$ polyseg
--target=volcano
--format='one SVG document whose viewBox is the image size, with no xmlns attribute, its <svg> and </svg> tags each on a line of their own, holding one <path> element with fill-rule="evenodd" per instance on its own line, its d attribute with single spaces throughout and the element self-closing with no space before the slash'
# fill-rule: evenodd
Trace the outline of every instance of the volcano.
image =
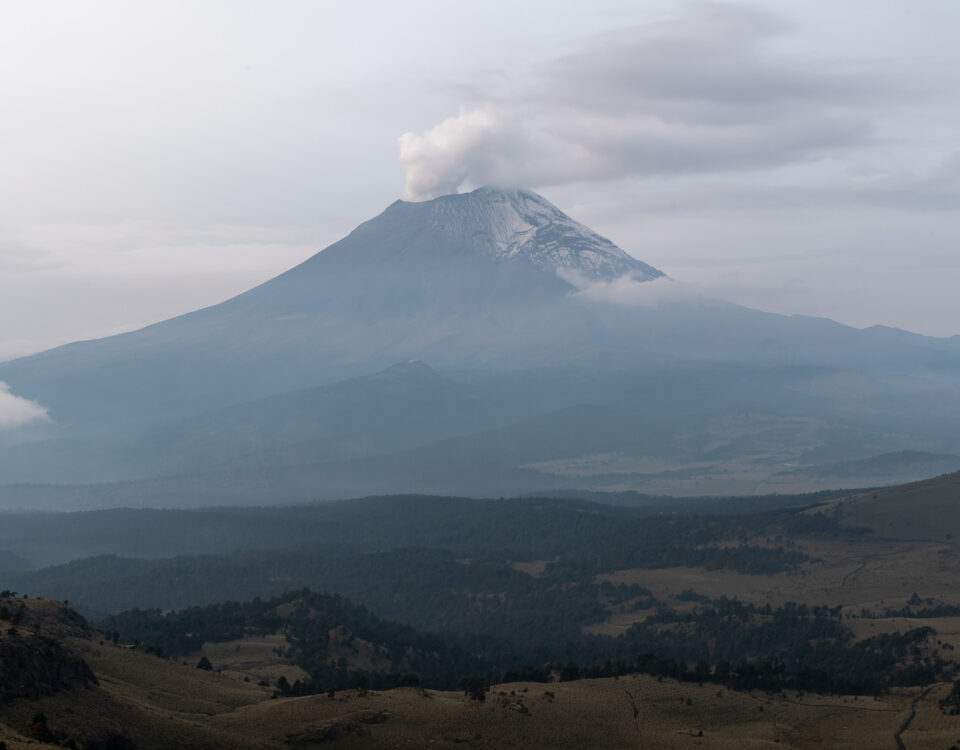
<svg viewBox="0 0 960 750">
<path fill-rule="evenodd" d="M 551 368 L 701 367 L 717 363 L 892 368 L 954 365 L 959 357 L 957 343 L 885 329 L 857 330 L 823 319 L 774 315 L 724 303 L 690 299 L 645 303 L 644 289 L 671 284 L 661 271 L 640 261 L 529 190 L 482 189 L 423 202 L 398 201 L 336 243 L 281 275 L 226 302 L 125 334 L 65 346 L 0 365 L 0 377 L 17 395 L 35 400 L 49 411 L 52 423 L 42 428 L 61 437 L 120 430 L 187 417 L 210 409 L 374 373 L 402 361 L 422 360 L 443 371 L 511 371 Z M 603 293 L 614 285 L 628 285 L 633 292 L 631 304 L 613 304 Z"/>
</svg>

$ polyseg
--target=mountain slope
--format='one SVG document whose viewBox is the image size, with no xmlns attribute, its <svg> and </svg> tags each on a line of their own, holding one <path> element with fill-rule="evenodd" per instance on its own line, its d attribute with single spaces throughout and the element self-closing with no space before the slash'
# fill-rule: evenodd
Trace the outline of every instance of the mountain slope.
<svg viewBox="0 0 960 750">
<path fill-rule="evenodd" d="M 243 461 L 248 466 L 344 460 L 403 449 L 469 431 L 492 427 L 535 412 L 543 398 L 526 400 L 520 392 L 507 397 L 442 376 L 422 362 L 400 363 L 379 373 L 230 406 L 139 431 L 129 431 L 97 437 L 73 438 L 13 445 L 0 452 L 0 472 L 5 484 L 24 482 L 69 482 L 114 481 L 225 468 Z"/>
<path fill-rule="evenodd" d="M 444 196 L 422 203 L 395 201 L 381 216 L 360 226 L 351 236 L 353 243 L 338 243 L 330 247 L 323 263 L 342 259 L 351 264 L 358 262 L 375 264 L 443 262 L 452 257 L 458 260 L 483 258 L 541 269 L 550 277 L 561 271 L 598 281 L 610 281 L 628 274 L 642 281 L 664 276 L 662 272 L 634 258 L 608 240 L 572 219 L 542 197 L 530 191 L 480 188 L 470 193 Z M 318 255 L 299 268 L 306 269 L 321 262 Z"/>
<path fill-rule="evenodd" d="M 955 428 L 960 419 L 960 394 L 955 386 L 935 389 L 919 377 L 908 382 L 814 368 L 691 367 L 598 373 L 553 370 L 457 379 L 441 375 L 422 363 L 405 363 L 378 374 L 226 408 L 139 432 L 7 447 L 0 455 L 0 508 L 188 507 L 192 506 L 270 504 L 401 492 L 501 496 L 568 488 L 633 490 L 660 495 L 747 494 L 877 486 L 897 479 L 876 466 L 848 475 L 803 469 L 912 448 L 947 454 L 960 449 Z M 46 484 L 13 485 L 13 479 Z M 907 478 L 923 475 L 919 464 Z M 84 486 L 50 483 L 89 482 Z"/>
<path fill-rule="evenodd" d="M 136 331 L 95 341 L 80 342 L 0 365 L 0 377 L 19 395 L 41 401 L 59 428 L 112 428 L 159 420 L 376 371 L 404 359 L 425 359 L 445 365 L 502 362 L 516 356 L 526 365 L 579 357 L 564 351 L 569 342 L 542 333 L 552 328 L 581 339 L 597 338 L 594 316 L 566 304 L 575 287 L 557 275 L 559 269 L 588 278 L 613 278 L 626 272 L 641 280 L 663 275 L 575 222 L 532 193 L 482 190 L 467 195 L 449 196 L 424 203 L 397 202 L 343 239 L 292 270 L 227 302 Z"/>
<path fill-rule="evenodd" d="M 874 456 L 869 458 L 806 466 L 783 473 L 846 480 L 870 477 L 889 483 L 901 484 L 955 471 L 960 467 L 960 456 L 936 454 L 920 451 L 900 451 Z M 863 486 L 872 486 L 864 481 Z"/>
<path fill-rule="evenodd" d="M 422 359 L 441 369 L 513 369 L 566 366 L 599 369 L 714 361 L 772 364 L 796 363 L 858 367 L 957 367 L 960 354 L 952 342 L 881 329 L 859 331 L 825 320 L 767 314 L 732 305 L 695 301 L 621 307 L 604 301 L 604 284 L 627 277 L 639 283 L 662 275 L 563 214 L 542 198 L 526 191 L 481 190 L 420 203 L 397 202 L 332 246 L 291 270 L 227 302 L 126 334 L 69 345 L 0 365 L 0 378 L 17 394 L 47 406 L 53 423 L 33 436 L 86 434 L 172 420 L 227 405 L 374 372 L 406 359 Z"/>
<path fill-rule="evenodd" d="M 960 471 L 912 483 L 891 487 L 840 501 L 836 506 L 844 522 L 852 525 L 869 527 L 878 536 L 893 539 L 914 539 L 936 541 L 960 539 Z"/>
</svg>

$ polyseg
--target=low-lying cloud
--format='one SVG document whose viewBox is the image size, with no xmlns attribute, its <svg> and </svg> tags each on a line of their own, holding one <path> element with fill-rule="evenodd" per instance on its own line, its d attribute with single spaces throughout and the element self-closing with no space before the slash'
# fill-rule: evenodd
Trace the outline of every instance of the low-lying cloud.
<svg viewBox="0 0 960 750">
<path fill-rule="evenodd" d="M 821 156 L 836 149 L 867 142 L 872 128 L 865 103 L 878 94 L 879 86 L 861 71 L 812 63 L 801 64 L 768 50 L 769 42 L 790 29 L 778 16 L 751 6 L 698 3 L 682 18 L 615 31 L 588 39 L 577 50 L 542 66 L 533 78 L 505 95 L 478 101 L 423 133 L 407 133 L 398 138 L 399 159 L 407 174 L 405 197 L 415 201 L 483 184 L 542 186 L 640 176 L 711 173 L 776 167 Z"/>
<path fill-rule="evenodd" d="M 562 271 L 557 274 L 576 288 L 575 297 L 590 301 L 626 307 L 658 307 L 666 305 L 704 300 L 699 290 L 690 285 L 676 281 L 666 276 L 651 280 L 641 280 L 627 274 L 611 280 L 593 280 L 571 271 Z"/>
<path fill-rule="evenodd" d="M 10 429 L 41 421 L 48 421 L 49 417 L 46 409 L 34 401 L 19 397 L 11 393 L 7 384 L 0 380 L 0 430 Z"/>
</svg>

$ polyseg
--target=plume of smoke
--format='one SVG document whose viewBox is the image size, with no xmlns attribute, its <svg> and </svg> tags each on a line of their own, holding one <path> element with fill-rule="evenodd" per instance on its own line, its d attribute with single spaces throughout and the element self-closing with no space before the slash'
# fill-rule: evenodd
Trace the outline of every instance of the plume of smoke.
<svg viewBox="0 0 960 750">
<path fill-rule="evenodd" d="M 657 175 L 700 174 L 775 168 L 866 142 L 871 131 L 870 104 L 880 92 L 871 78 L 839 66 L 797 61 L 768 49 L 769 39 L 788 32 L 790 26 L 775 15 L 754 7 L 700 2 L 680 18 L 623 29 L 589 38 L 576 51 L 543 64 L 531 80 L 521 81 L 508 94 L 489 97 L 490 103 L 465 109 L 421 133 L 405 133 L 398 140 L 400 162 L 407 174 L 405 198 L 418 201 L 482 184 L 532 187 Z"/>
<path fill-rule="evenodd" d="M 527 141 L 519 124 L 494 103 L 475 108 L 462 108 L 456 117 L 448 118 L 422 134 L 407 132 L 398 138 L 399 159 L 407 174 L 404 199 L 416 201 L 454 192 L 467 185 L 498 184 L 513 180 L 515 165 L 529 158 Z"/>
<path fill-rule="evenodd" d="M 11 393 L 7 384 L 0 380 L 0 430 L 16 428 L 37 421 L 48 421 L 49 417 L 46 409 L 34 401 L 19 397 Z"/>
</svg>

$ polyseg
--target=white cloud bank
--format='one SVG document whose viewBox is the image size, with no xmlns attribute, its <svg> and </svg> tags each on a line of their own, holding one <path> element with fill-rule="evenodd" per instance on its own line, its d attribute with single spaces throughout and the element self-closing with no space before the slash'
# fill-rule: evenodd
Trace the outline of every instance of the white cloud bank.
<svg viewBox="0 0 960 750">
<path fill-rule="evenodd" d="M 0 430 L 15 428 L 39 421 L 48 421 L 49 419 L 46 409 L 36 402 L 13 395 L 6 383 L 0 381 Z"/>
<path fill-rule="evenodd" d="M 651 280 L 640 280 L 628 274 L 612 280 L 593 280 L 573 272 L 561 271 L 557 274 L 564 280 L 576 288 L 575 296 L 589 301 L 625 307 L 658 307 L 680 303 L 713 301 L 704 297 L 703 291 L 696 286 L 674 280 L 666 276 Z"/>
</svg>

